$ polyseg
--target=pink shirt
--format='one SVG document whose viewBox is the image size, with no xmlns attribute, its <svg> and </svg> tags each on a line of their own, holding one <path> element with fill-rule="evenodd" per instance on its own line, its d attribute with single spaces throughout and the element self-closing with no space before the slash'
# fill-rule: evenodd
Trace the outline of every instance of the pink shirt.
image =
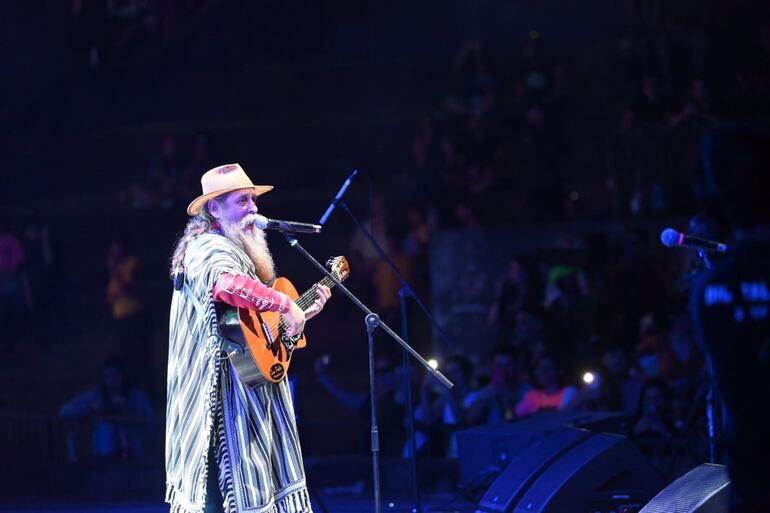
<svg viewBox="0 0 770 513">
<path fill-rule="evenodd" d="M 214 300 L 224 302 L 232 306 L 259 311 L 269 311 L 281 313 L 288 313 L 292 299 L 289 296 L 271 288 L 261 282 L 243 274 L 222 273 L 214 286 L 213 291 Z"/>
<path fill-rule="evenodd" d="M 0 234 L 0 273 L 12 274 L 16 272 L 24 260 L 24 253 L 19 239 L 12 235 L 4 234 Z"/>
<path fill-rule="evenodd" d="M 543 390 L 535 388 L 528 391 L 516 406 L 515 411 L 517 416 L 523 416 L 531 414 L 541 410 L 561 410 L 571 405 L 577 396 L 577 392 L 575 388 L 570 386 L 566 386 L 553 393 L 549 394 Z"/>
</svg>

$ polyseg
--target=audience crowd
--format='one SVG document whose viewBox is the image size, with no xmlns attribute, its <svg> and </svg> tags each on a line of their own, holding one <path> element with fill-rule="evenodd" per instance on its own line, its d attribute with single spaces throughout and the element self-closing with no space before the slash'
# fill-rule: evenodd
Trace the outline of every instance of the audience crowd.
<svg viewBox="0 0 770 513">
<path fill-rule="evenodd" d="M 130 60 L 143 50 L 154 49 L 173 38 L 185 23 L 200 14 L 213 0 L 72 0 L 69 31 L 72 48 L 88 66 L 95 69 L 118 62 Z"/>
<path fill-rule="evenodd" d="M 404 390 L 410 385 L 414 390 L 417 451 L 426 456 L 457 457 L 456 431 L 469 426 L 521 419 L 545 410 L 624 411 L 630 420 L 628 434 L 663 471 L 672 472 L 677 460 L 706 461 L 705 388 L 709 385 L 702 354 L 694 339 L 687 303 L 687 279 L 657 260 L 650 248 L 649 233 L 630 227 L 621 241 L 585 240 L 590 258 L 581 263 L 545 259 L 539 254 L 511 255 L 506 273 L 496 278 L 485 317 L 494 334 L 494 348 L 482 362 L 461 353 L 443 355 L 442 370 L 456 385 L 449 391 L 429 376 L 406 376 L 390 357 L 378 362 L 377 406 L 390 423 L 382 448 L 388 457 L 407 455 Z M 570 93 L 567 61 L 542 47 L 537 32 L 532 32 L 516 51 L 512 63 L 496 56 L 479 41 L 469 41 L 457 50 L 444 91 L 436 91 L 436 106 L 420 121 L 411 144 L 412 168 L 419 187 L 416 195 L 389 209 L 381 196 L 372 201 L 371 231 L 420 295 L 427 298 L 430 235 L 441 229 L 578 221 L 602 215 L 582 204 L 572 185 L 568 126 L 574 129 L 575 99 Z M 767 103 L 757 100 L 770 94 L 770 21 L 753 34 L 753 58 L 734 64 L 718 60 L 726 43 L 702 20 L 688 18 L 664 1 L 627 1 L 628 30 L 619 37 L 616 56 L 622 74 L 606 80 L 622 84 L 625 101 L 612 107 L 614 122 L 604 127 L 606 162 L 604 182 L 611 206 L 604 219 L 680 214 L 689 175 L 671 176 L 657 168 L 656 155 L 674 148 L 687 157 L 676 165 L 695 168 L 694 143 L 703 131 L 722 119 L 768 116 Z M 150 415 L 153 375 L 146 360 L 150 334 L 138 261 L 124 240 L 115 240 L 105 251 L 108 275 L 104 290 L 123 363 L 108 363 L 102 384 L 62 406 L 61 415 Z M 58 263 L 51 250 L 47 223 L 36 220 L 20 225 L 0 224 L 0 350 L 8 356 L 28 337 L 46 343 L 46 318 L 56 306 L 56 291 L 47 286 Z M 172 7 L 181 5 L 187 16 L 206 2 L 103 2 L 83 0 L 73 2 L 73 40 L 94 67 L 148 38 L 167 36 L 178 19 Z M 195 136 L 193 155 L 180 156 L 176 134 L 168 133 L 149 157 L 144 175 L 122 184 L 117 203 L 126 209 L 180 209 L 195 192 L 198 176 L 216 162 L 208 133 Z M 400 284 L 363 238 L 356 234 L 349 248 L 360 276 L 369 277 L 370 300 L 388 321 L 398 317 Z M 335 367 L 319 363 L 315 368 L 317 379 L 334 398 L 365 421 L 369 413 L 368 394 L 346 390 L 334 382 Z M 141 453 L 120 423 L 100 423 L 111 435 L 94 439 L 94 452 L 129 458 Z M 583 382 L 582 371 L 592 369 L 595 382 Z M 368 437 L 362 431 L 359 449 L 366 450 Z"/>
<path fill-rule="evenodd" d="M 704 131 L 724 119 L 767 119 L 770 113 L 766 98 L 770 90 L 770 22 L 755 24 L 742 39 L 710 22 L 714 13 L 704 13 L 707 7 L 698 2 L 640 2 L 629 0 L 627 28 L 618 38 L 617 49 L 595 84 L 600 88 L 596 98 L 575 84 L 585 85 L 566 48 L 545 45 L 535 30 L 512 52 L 504 54 L 490 50 L 478 41 L 469 41 L 457 50 L 443 96 L 421 121 L 412 141 L 413 167 L 421 182 L 421 199 L 432 207 L 443 226 L 471 226 L 607 218 L 621 218 L 692 213 L 691 182 L 696 163 L 695 144 Z M 583 169 L 580 144 L 603 149 L 604 156 L 593 153 L 591 167 L 604 169 L 599 192 L 592 189 L 595 173 Z M 581 189 L 593 193 L 591 206 L 581 199 Z M 725 55 L 740 55 L 746 58 L 726 60 Z"/>
</svg>

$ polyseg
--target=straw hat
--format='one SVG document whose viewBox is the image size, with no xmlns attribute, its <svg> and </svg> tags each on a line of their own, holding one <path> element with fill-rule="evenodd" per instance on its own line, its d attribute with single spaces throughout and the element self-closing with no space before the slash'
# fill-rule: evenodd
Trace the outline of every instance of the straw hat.
<svg viewBox="0 0 770 513">
<path fill-rule="evenodd" d="M 274 186 L 266 185 L 255 185 L 238 163 L 219 166 L 209 170 L 201 177 L 202 191 L 203 194 L 192 201 L 187 208 L 187 213 L 192 216 L 199 214 L 201 207 L 209 200 L 226 193 L 237 190 L 244 189 L 250 189 L 258 196 L 272 190 Z"/>
</svg>

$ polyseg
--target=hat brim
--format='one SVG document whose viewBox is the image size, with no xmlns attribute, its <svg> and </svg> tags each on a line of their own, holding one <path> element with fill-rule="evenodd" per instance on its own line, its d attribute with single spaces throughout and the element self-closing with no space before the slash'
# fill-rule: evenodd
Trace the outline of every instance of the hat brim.
<svg viewBox="0 0 770 513">
<path fill-rule="evenodd" d="M 188 205 L 187 210 L 188 215 L 193 216 L 198 215 L 204 204 L 209 200 L 230 192 L 238 190 L 251 190 L 258 196 L 268 192 L 275 187 L 268 185 L 257 185 L 259 186 L 247 187 L 236 187 L 228 188 L 202 195 L 196 198 Z"/>
</svg>

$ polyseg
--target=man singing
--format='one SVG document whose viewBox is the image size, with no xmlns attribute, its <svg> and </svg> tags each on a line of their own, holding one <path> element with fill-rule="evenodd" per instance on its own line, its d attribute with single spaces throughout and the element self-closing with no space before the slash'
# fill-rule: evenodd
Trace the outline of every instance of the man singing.
<svg viewBox="0 0 770 513">
<path fill-rule="evenodd" d="M 239 164 L 228 164 L 209 170 L 201 179 L 203 194 L 190 203 L 187 212 L 191 217 L 176 247 L 171 262 L 171 274 L 177 277 L 170 311 L 166 443 L 167 502 L 171 503 L 171 513 L 232 512 L 271 513 L 310 513 L 311 509 L 290 393 L 286 380 L 250 388 L 243 384 L 223 351 L 224 340 L 218 326 L 214 302 L 223 302 L 236 307 L 280 313 L 289 337 L 301 333 L 306 320 L 318 314 L 330 296 L 330 289 L 319 284 L 315 302 L 304 311 L 286 295 L 269 287 L 276 276 L 274 263 L 263 232 L 254 225 L 257 197 L 271 190 L 272 186 L 254 185 Z"/>
</svg>

